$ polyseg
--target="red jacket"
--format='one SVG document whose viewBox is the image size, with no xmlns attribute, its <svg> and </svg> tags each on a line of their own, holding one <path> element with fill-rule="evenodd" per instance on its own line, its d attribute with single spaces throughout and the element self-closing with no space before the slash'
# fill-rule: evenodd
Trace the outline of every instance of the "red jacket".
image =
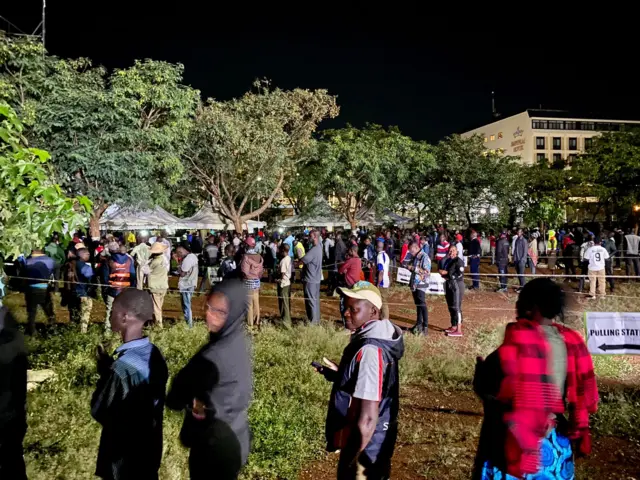
<svg viewBox="0 0 640 480">
<path fill-rule="evenodd" d="M 356 283 L 361 280 L 362 271 L 361 264 L 361 259 L 358 257 L 353 257 L 346 260 L 339 268 L 339 274 L 344 274 L 346 283 L 348 288 L 350 288 Z"/>
</svg>

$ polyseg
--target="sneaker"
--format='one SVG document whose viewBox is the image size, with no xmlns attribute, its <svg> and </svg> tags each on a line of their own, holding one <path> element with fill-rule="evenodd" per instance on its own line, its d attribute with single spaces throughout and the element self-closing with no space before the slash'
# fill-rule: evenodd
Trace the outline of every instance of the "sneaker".
<svg viewBox="0 0 640 480">
<path fill-rule="evenodd" d="M 444 330 L 445 335 L 446 334 L 453 332 L 456 328 L 454 327 L 450 327 Z"/>
<path fill-rule="evenodd" d="M 507 292 L 507 288 L 501 288 L 497 290 L 497 293 L 505 293 Z"/>
<path fill-rule="evenodd" d="M 594 300 L 598 297 L 594 296 L 590 296 L 592 295 L 588 296 L 588 299 L 590 300 Z"/>
<path fill-rule="evenodd" d="M 461 331 L 455 330 L 457 331 L 448 332 L 446 335 L 449 337 L 462 337 L 463 335 Z"/>
</svg>

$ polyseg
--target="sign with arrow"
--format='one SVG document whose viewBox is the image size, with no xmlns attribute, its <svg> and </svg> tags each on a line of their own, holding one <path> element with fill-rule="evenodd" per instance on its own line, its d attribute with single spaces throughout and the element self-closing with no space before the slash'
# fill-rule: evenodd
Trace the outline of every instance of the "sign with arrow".
<svg viewBox="0 0 640 480">
<path fill-rule="evenodd" d="M 587 312 L 585 315 L 585 321 L 587 341 L 588 348 L 591 354 L 640 354 L 640 313 L 622 312 Z"/>
</svg>

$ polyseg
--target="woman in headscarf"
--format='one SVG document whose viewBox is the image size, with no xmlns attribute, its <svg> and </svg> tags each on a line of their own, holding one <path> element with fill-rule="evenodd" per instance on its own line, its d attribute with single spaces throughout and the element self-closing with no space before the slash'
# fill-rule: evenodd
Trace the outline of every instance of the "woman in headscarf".
<svg viewBox="0 0 640 480">
<path fill-rule="evenodd" d="M 444 261 L 442 268 L 439 272 L 445 280 L 445 295 L 451 319 L 451 327 L 445 330 L 446 336 L 458 337 L 462 337 L 462 313 L 461 309 L 464 291 L 464 261 L 460 258 L 457 245 L 450 245 L 447 256 Z"/>
<path fill-rule="evenodd" d="M 190 449 L 189 466 L 192 480 L 206 479 L 235 480 L 247 460 L 250 447 L 250 436 L 247 413 L 252 393 L 252 370 L 248 347 L 243 326 L 247 310 L 247 291 L 240 279 L 231 278 L 213 287 L 206 301 L 206 323 L 210 333 L 208 342 L 177 375 L 167 397 L 167 407 L 176 410 L 185 410 L 185 417 L 180 437 L 183 444 Z"/>
<path fill-rule="evenodd" d="M 574 480 L 574 454 L 589 454 L 591 447 L 589 428 L 589 414 L 596 413 L 598 396 L 592 361 L 583 339 L 578 333 L 553 321 L 558 317 L 562 318 L 565 306 L 565 294 L 560 286 L 548 278 L 537 278 L 526 284 L 521 291 L 516 305 L 517 321 L 508 325 L 502 345 L 485 359 L 478 358 L 473 388 L 483 401 L 485 414 L 473 478 L 484 480 L 515 478 L 529 480 L 536 478 L 567 480 Z"/>
</svg>

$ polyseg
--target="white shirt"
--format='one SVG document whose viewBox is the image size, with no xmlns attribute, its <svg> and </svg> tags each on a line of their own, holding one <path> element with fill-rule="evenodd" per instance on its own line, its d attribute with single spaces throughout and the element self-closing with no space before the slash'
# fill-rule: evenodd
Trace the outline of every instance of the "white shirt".
<svg viewBox="0 0 640 480">
<path fill-rule="evenodd" d="M 457 242 L 456 244 L 457 254 L 460 259 L 464 260 L 464 257 L 463 246 L 461 242 Z"/>
<path fill-rule="evenodd" d="M 584 260 L 589 262 L 588 270 L 593 271 L 599 271 L 605 269 L 605 260 L 610 258 L 609 254 L 605 248 L 599 245 L 595 245 L 587 249 L 584 256 Z"/>
<path fill-rule="evenodd" d="M 233 242 L 232 240 L 233 245 L 237 247 L 239 246 L 241 242 L 239 238 L 238 237 L 234 237 Z"/>
<path fill-rule="evenodd" d="M 389 257 L 384 251 L 377 254 L 377 272 L 383 271 L 383 275 L 382 282 L 377 286 L 380 288 L 387 288 L 390 286 L 389 271 L 389 266 L 390 262 Z"/>
<path fill-rule="evenodd" d="M 184 277 L 180 277 L 178 284 L 179 291 L 185 291 L 190 289 L 194 289 L 197 285 L 198 277 L 198 260 L 197 256 L 190 252 L 182 261 L 180 266 L 180 270 L 187 273 Z"/>
</svg>

